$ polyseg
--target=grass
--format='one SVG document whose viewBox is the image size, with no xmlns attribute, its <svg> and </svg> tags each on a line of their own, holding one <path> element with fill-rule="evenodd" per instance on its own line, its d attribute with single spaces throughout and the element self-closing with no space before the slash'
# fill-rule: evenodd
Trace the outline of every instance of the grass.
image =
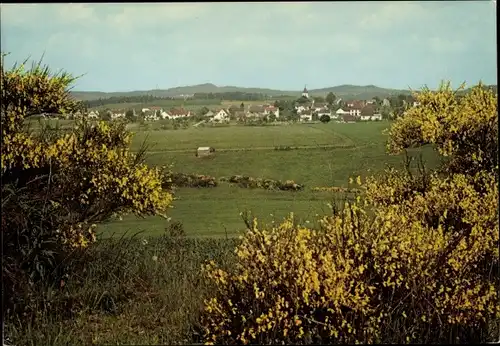
<svg viewBox="0 0 500 346">
<path fill-rule="evenodd" d="M 141 235 L 131 238 L 113 238 L 102 240 L 85 253 L 73 255 L 71 267 L 73 274 L 63 288 L 38 287 L 33 289 L 35 293 L 30 301 L 30 307 L 36 312 L 30 320 L 8 319 L 5 330 L 14 345 L 48 345 L 133 344 L 187 344 L 199 342 L 199 314 L 204 300 L 210 293 L 210 288 L 202 276 L 201 265 L 207 260 L 215 260 L 231 264 L 236 240 L 192 239 L 164 236 L 149 239 L 145 246 Z"/>
<path fill-rule="evenodd" d="M 177 172 L 203 174 L 220 178 L 238 174 L 280 180 L 292 180 L 306 186 L 304 191 L 297 192 L 244 189 L 222 183 L 218 187 L 207 189 L 183 188 L 178 190 L 169 216 L 175 221 L 181 221 L 188 237 L 235 237 L 245 227 L 239 214 L 248 210 L 264 222 L 270 222 L 276 218 L 280 219 L 292 212 L 302 219 L 314 222 L 316 214 L 323 215 L 329 212 L 328 204 L 335 196 L 329 193 L 310 191 L 315 186 L 346 186 L 349 177 L 380 172 L 388 165 L 401 165 L 402 157 L 386 155 L 384 144 L 386 138 L 382 131 L 388 126 L 387 122 L 341 124 L 335 123 L 307 125 L 302 124 L 264 127 L 235 126 L 208 128 L 189 128 L 184 130 L 136 131 L 132 146 L 136 150 L 145 139 L 151 144 L 146 162 L 152 165 L 173 165 L 173 170 Z M 133 230 L 144 230 L 149 235 L 160 235 L 167 225 L 166 221 L 158 217 L 139 218 L 128 216 L 121 221 L 114 220 L 98 227 L 103 236 L 114 232 L 121 233 Z M 214 146 L 217 154 L 211 159 L 198 159 L 194 154 L 197 146 Z M 436 164 L 435 156 L 429 147 L 422 151 L 430 166 Z M 285 151 L 273 149 L 281 145 L 301 148 Z"/>
</svg>

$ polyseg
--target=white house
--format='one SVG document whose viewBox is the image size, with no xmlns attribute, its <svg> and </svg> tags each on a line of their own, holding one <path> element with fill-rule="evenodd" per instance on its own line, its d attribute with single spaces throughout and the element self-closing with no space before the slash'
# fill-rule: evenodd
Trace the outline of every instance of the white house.
<svg viewBox="0 0 500 346">
<path fill-rule="evenodd" d="M 343 108 L 340 108 L 334 113 L 338 116 L 342 117 L 343 115 L 350 114 L 350 112 L 342 109 Z"/>
<path fill-rule="evenodd" d="M 151 110 L 148 108 L 143 108 L 142 111 L 144 113 L 148 112 Z"/>
<path fill-rule="evenodd" d="M 125 113 L 117 112 L 119 113 L 112 113 L 111 115 L 111 119 L 114 120 L 121 118 L 125 118 Z"/>
<path fill-rule="evenodd" d="M 157 121 L 159 120 L 159 116 L 154 112 L 149 112 L 144 116 L 144 120 L 149 121 Z"/>
<path fill-rule="evenodd" d="M 191 115 L 190 111 L 186 111 L 185 109 L 172 109 L 166 113 L 170 114 L 169 115 L 169 119 L 185 118 L 191 116 Z"/>
<path fill-rule="evenodd" d="M 361 109 L 359 108 L 349 108 L 349 114 L 354 116 L 359 117 L 361 113 Z"/>
<path fill-rule="evenodd" d="M 270 106 L 265 106 L 264 109 L 264 113 L 265 115 L 269 115 L 274 114 L 276 118 L 279 118 L 279 109 L 278 107 Z"/>
<path fill-rule="evenodd" d="M 312 115 L 313 115 L 311 111 L 310 110 L 302 112 L 299 116 L 300 121 L 312 121 Z"/>
<path fill-rule="evenodd" d="M 421 103 L 417 101 L 414 101 L 413 103 L 413 107 L 416 107 L 421 105 Z"/>
<path fill-rule="evenodd" d="M 318 113 L 329 110 L 328 109 L 326 104 L 317 103 L 319 104 L 313 104 L 313 108 L 312 106 L 313 111 L 317 112 Z"/>
<path fill-rule="evenodd" d="M 382 120 L 381 114 L 378 111 L 374 105 L 371 104 L 366 106 L 361 110 L 360 120 L 365 121 L 369 121 Z"/>
<path fill-rule="evenodd" d="M 89 113 L 87 117 L 90 119 L 98 119 L 99 117 L 99 112 L 97 111 L 93 111 L 89 112 Z"/>
<path fill-rule="evenodd" d="M 228 112 L 223 109 L 219 109 L 211 118 L 210 121 L 217 122 L 229 122 L 229 116 Z"/>
<path fill-rule="evenodd" d="M 298 113 L 305 112 L 303 111 L 309 110 L 309 107 L 304 105 L 297 105 L 299 106 L 295 106 L 295 110 L 296 109 Z"/>
</svg>

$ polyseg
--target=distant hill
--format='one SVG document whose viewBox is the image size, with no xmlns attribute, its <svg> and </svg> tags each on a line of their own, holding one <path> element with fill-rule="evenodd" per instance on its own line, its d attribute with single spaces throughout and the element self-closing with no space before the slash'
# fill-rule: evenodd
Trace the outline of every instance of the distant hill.
<svg viewBox="0 0 500 346">
<path fill-rule="evenodd" d="M 179 97 L 182 95 L 191 95 L 197 93 L 217 93 L 234 92 L 257 93 L 265 94 L 271 97 L 284 96 L 300 96 L 303 90 L 289 91 L 261 88 L 254 88 L 230 86 L 217 86 L 210 83 L 190 86 L 184 86 L 161 90 L 132 91 L 128 92 L 109 92 L 87 91 L 72 91 L 74 97 L 82 101 L 102 98 L 132 96 L 149 95 L 157 97 Z M 340 85 L 338 86 L 309 90 L 309 94 L 313 96 L 326 96 L 329 92 L 333 92 L 336 96 L 345 99 L 369 99 L 375 97 L 382 98 L 397 94 L 410 94 L 409 90 L 381 88 L 374 85 L 361 86 L 351 85 Z M 492 85 L 495 91 L 497 86 Z"/>
</svg>

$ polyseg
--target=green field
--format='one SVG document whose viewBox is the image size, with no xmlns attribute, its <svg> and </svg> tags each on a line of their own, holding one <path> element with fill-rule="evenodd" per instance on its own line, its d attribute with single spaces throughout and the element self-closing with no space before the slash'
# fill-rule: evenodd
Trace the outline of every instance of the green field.
<svg viewBox="0 0 500 346">
<path fill-rule="evenodd" d="M 150 146 L 147 159 L 148 163 L 154 165 L 173 165 L 173 170 L 177 172 L 211 175 L 217 178 L 238 174 L 255 177 L 285 180 L 291 179 L 307 187 L 301 192 L 279 192 L 245 189 L 223 184 L 211 189 L 182 188 L 178 190 L 169 216 L 175 221 L 181 221 L 188 236 L 216 237 L 237 235 L 245 227 L 239 213 L 248 210 L 264 222 L 280 219 L 292 211 L 300 219 L 314 222 L 316 214 L 329 213 L 328 203 L 336 196 L 328 193 L 311 192 L 311 188 L 321 186 L 345 186 L 350 176 L 362 176 L 383 170 L 388 165 L 401 165 L 402 157 L 386 155 L 384 145 L 387 137 L 381 132 L 390 125 L 387 121 L 370 123 L 340 124 L 336 123 L 308 125 L 302 124 L 254 127 L 248 126 L 236 126 L 205 128 L 191 128 L 183 130 L 142 131 L 134 129 L 135 133 L 132 148 L 136 150 L 146 138 Z M 158 217 L 139 219 L 129 215 L 121 221 L 113 221 L 99 227 L 103 234 L 143 231 L 150 235 L 161 235 L 168 222 Z M 211 146 L 216 148 L 216 156 L 210 159 L 195 158 L 194 152 L 198 146 Z M 429 148 L 424 148 L 423 155 L 429 165 L 434 165 L 436 158 Z M 296 149 L 285 151 L 275 150 L 275 146 L 289 146 Z"/>
</svg>

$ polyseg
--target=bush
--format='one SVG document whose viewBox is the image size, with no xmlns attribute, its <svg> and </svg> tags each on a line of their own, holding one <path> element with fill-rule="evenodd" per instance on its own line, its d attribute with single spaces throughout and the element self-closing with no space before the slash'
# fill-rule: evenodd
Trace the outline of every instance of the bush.
<svg viewBox="0 0 500 346">
<path fill-rule="evenodd" d="M 327 115 L 325 114 L 321 116 L 319 120 L 323 123 L 327 123 L 330 122 L 331 119 L 329 115 Z"/>
<path fill-rule="evenodd" d="M 489 326 L 500 319 L 499 291 L 500 287 L 499 269 L 498 173 L 494 135 L 498 125 L 496 96 L 479 85 L 458 102 L 448 85 L 444 85 L 436 92 L 425 90 L 415 96 L 423 105 L 409 111 L 391 127 L 388 148 L 394 153 L 416 145 L 431 143 L 448 159 L 439 170 L 431 173 L 422 169 L 416 175 L 411 169 L 401 172 L 392 169 L 380 177 L 371 177 L 363 184 L 358 181 L 364 193 L 332 216 L 321 218 L 321 228 L 314 230 L 296 224 L 292 216 L 276 227 L 261 229 L 254 219 L 236 250 L 237 262 L 235 268 L 221 269 L 214 261 L 206 265 L 205 272 L 217 291 L 205 304 L 203 319 L 205 341 L 211 343 L 480 343 L 490 340 Z"/>
<path fill-rule="evenodd" d="M 177 187 L 183 187 L 204 188 L 217 187 L 217 181 L 215 177 L 208 176 L 204 175 L 167 172 L 164 177 L 164 187 L 171 184 Z"/>
<path fill-rule="evenodd" d="M 167 192 L 162 190 L 162 177 L 160 170 L 148 168 L 143 162 L 143 151 L 138 155 L 132 154 L 128 148 L 131 137 L 122 122 L 113 123 L 78 121 L 76 126 L 68 131 L 53 131 L 48 125 L 38 132 L 25 131 L 23 123 L 26 118 L 43 112 L 56 113 L 68 113 L 80 108 L 81 104 L 71 98 L 67 88 L 75 79 L 65 73 L 54 75 L 38 64 L 26 71 L 24 65 L 5 70 L 2 58 L 1 74 L 2 180 L 2 228 L 4 244 L 3 265 L 3 278 L 6 292 L 6 302 L 11 309 L 21 308 L 29 304 L 30 292 L 38 282 L 56 286 L 63 275 L 70 275 L 64 265 L 68 257 L 86 247 L 95 240 L 94 225 L 106 220 L 114 213 L 134 213 L 140 215 L 165 215 L 173 197 Z"/>
<path fill-rule="evenodd" d="M 254 178 L 246 176 L 235 175 L 228 178 L 223 177 L 219 180 L 235 184 L 242 188 L 260 188 L 270 190 L 296 191 L 303 190 L 304 186 L 296 183 L 292 180 L 288 180 L 284 182 L 277 180 L 257 178 Z"/>
</svg>

